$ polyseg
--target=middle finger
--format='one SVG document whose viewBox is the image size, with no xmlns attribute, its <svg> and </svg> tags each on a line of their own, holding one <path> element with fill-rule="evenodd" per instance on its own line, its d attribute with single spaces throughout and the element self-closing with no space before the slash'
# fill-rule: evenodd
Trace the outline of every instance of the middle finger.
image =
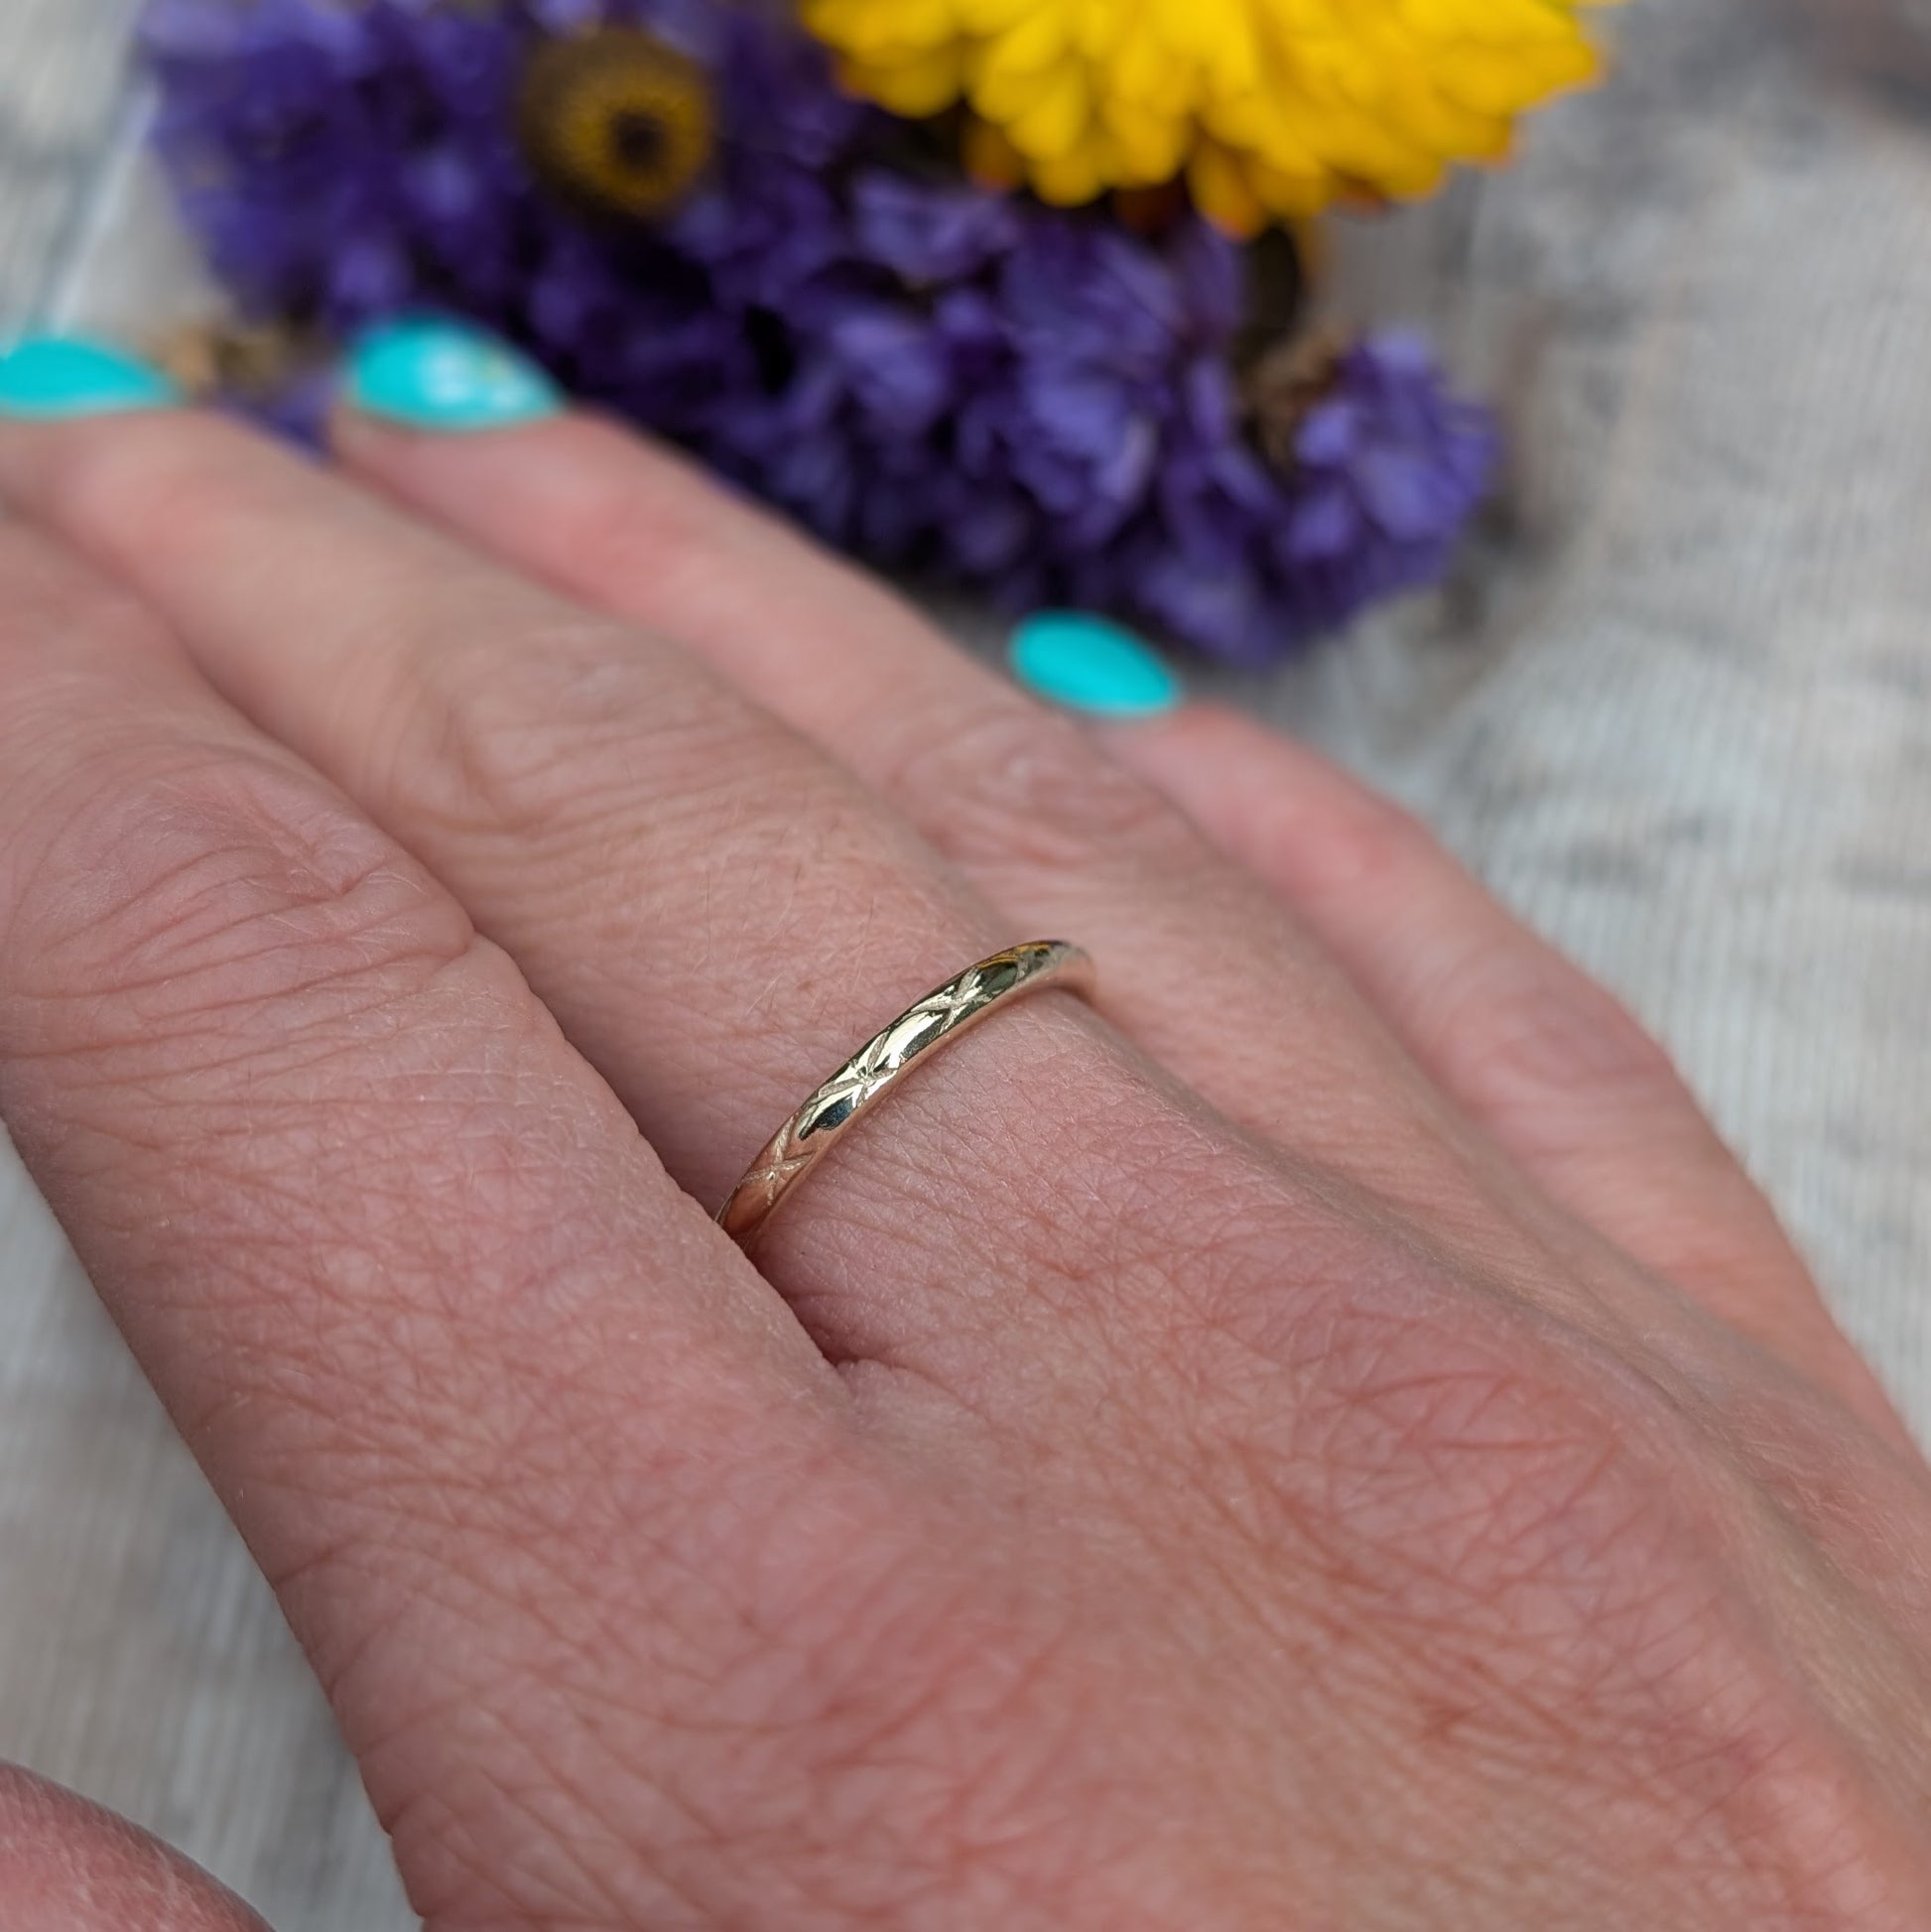
<svg viewBox="0 0 1931 1932">
<path fill-rule="evenodd" d="M 701 475 L 688 460 L 588 415 L 567 416 L 478 441 L 402 430 L 359 408 L 335 421 L 335 451 L 351 469 L 400 502 L 571 595 L 675 639 L 850 768 L 983 894 L 1028 926 L 1077 933 L 1105 958 L 1132 958 L 1134 973 L 1103 978 L 1101 1007 L 1129 1036 L 1234 1121 L 1281 1146 L 1310 1151 L 1385 1196 L 1435 1217 L 1462 1218 L 1480 1198 L 1489 1226 L 1522 1192 L 1310 933 L 1258 879 L 1212 848 L 1192 824 L 1068 717 L 1049 710 L 946 642 L 891 592 Z M 1340 844 L 1336 863 L 1372 873 L 1376 855 L 1357 839 Z"/>
<path fill-rule="evenodd" d="M 1019 938 L 850 776 L 676 648 L 566 601 L 388 511 L 350 486 L 228 423 L 187 414 L 0 432 L 0 489 L 82 544 L 145 593 L 232 702 L 340 784 L 442 878 L 512 957 L 576 1044 L 610 1081 L 677 1179 L 713 1205 L 796 1102 L 875 1028 L 964 966 Z M 1173 1225 L 1163 1203 L 1238 1181 L 1244 1162 L 1203 1133 L 1205 1105 L 1157 1080 L 1122 1039 L 1063 996 L 1034 1000 L 948 1053 L 890 1103 L 884 1125 L 861 1131 L 775 1224 L 760 1258 L 834 1356 L 907 1357 L 943 1380 L 1018 1316 L 1063 1332 L 1070 1317 L 1052 1287 L 1090 1274 L 1089 1237 L 1079 1215 L 1023 1212 L 1036 1202 L 1144 1202 L 1108 1235 L 1126 1273 L 1137 1241 L 1152 1263 Z M 997 1161 L 960 1159 L 960 1121 L 996 1123 Z M 962 1279 L 1003 1284 L 982 1306 L 916 1292 Z"/>
</svg>

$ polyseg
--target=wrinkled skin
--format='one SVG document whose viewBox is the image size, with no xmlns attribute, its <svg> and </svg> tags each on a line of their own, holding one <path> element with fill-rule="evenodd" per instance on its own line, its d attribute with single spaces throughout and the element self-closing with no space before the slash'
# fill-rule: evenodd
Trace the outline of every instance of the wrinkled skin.
<svg viewBox="0 0 1931 1932">
<path fill-rule="evenodd" d="M 328 1691 L 431 1932 L 1169 1932 L 1918 1927 L 1931 1923 L 1931 1491 L 1923 1466 L 1758 1199 L 1653 1048 L 1611 1001 L 1515 925 L 1400 815 L 1310 755 L 1209 706 L 1098 735 L 1037 710 L 884 595 L 618 432 L 579 420 L 443 443 L 344 423 L 332 473 L 191 414 L 0 432 L 0 1108 L 109 1304 L 260 1559 Z M 1100 961 L 1096 1004 L 1044 992 L 932 1058 L 811 1176 L 748 1259 L 706 1217 L 776 1122 L 876 1024 L 975 956 L 1047 933 L 1081 939 Z M 13 1932 L 236 1932 L 247 1912 L 121 1826 L 23 1778 L 0 1786 L 0 1920 Z"/>
</svg>

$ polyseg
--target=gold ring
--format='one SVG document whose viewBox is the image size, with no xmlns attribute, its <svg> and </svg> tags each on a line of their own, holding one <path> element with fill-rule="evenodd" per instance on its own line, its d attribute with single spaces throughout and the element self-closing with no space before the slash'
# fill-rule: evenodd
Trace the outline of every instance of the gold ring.
<svg viewBox="0 0 1931 1932">
<path fill-rule="evenodd" d="M 930 1051 L 981 1022 L 997 1005 L 1017 995 L 1054 986 L 1089 994 L 1094 979 L 1093 961 L 1082 949 L 1060 940 L 1020 944 L 979 962 L 922 998 L 877 1034 L 808 1098 L 768 1143 L 716 1215 L 717 1224 L 747 1247 L 778 1206 L 860 1115 Z"/>
</svg>

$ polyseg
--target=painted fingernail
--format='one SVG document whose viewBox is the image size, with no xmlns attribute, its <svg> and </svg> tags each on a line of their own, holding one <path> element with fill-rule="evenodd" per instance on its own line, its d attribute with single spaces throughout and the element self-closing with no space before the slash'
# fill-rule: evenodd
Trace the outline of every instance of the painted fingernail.
<svg viewBox="0 0 1931 1932">
<path fill-rule="evenodd" d="M 182 402 L 182 393 L 165 375 L 117 347 L 84 336 L 35 335 L 16 340 L 0 352 L 0 418 L 21 421 L 51 421 L 168 407 Z"/>
<path fill-rule="evenodd" d="M 458 434 L 506 428 L 555 416 L 564 407 L 561 391 L 540 368 L 495 336 L 466 324 L 436 319 L 414 318 L 384 323 L 362 334 L 349 353 L 347 399 L 367 415 L 412 429 Z"/>
<path fill-rule="evenodd" d="M 1119 625 L 1077 611 L 1047 610 L 1029 615 L 1014 629 L 1007 654 L 1016 679 L 1038 695 L 1068 709 L 1099 717 L 1130 718 L 1155 715 L 1176 708 L 1186 696 L 1179 677 L 1144 641 Z"/>
</svg>

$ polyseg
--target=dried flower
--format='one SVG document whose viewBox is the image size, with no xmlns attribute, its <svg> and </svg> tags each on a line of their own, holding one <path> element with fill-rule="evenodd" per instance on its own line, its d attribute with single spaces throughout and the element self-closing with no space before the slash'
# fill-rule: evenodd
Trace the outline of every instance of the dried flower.
<svg viewBox="0 0 1931 1932">
<path fill-rule="evenodd" d="M 1009 604 L 1077 603 L 1165 629 L 1205 650 L 1249 663 L 1277 656 L 1379 589 L 1421 580 L 1479 495 L 1491 448 L 1484 417 L 1449 399 L 1431 365 L 1407 348 L 1370 343 L 1337 366 L 1305 421 L 1271 416 L 1272 459 L 1239 379 L 1250 254 L 1188 212 L 1143 235 L 1093 209 L 1069 213 L 982 191 L 931 165 L 900 121 L 839 91 L 823 49 L 766 10 L 693 0 L 508 0 L 486 6 L 415 0 L 150 0 L 145 39 L 163 90 L 160 142 L 189 218 L 251 314 L 334 335 L 406 307 L 452 311 L 518 342 L 570 388 L 671 438 L 847 551 L 972 585 Z M 680 85 L 703 84 L 710 152 L 652 215 L 623 218 L 616 185 L 531 162 L 571 142 L 530 122 L 557 37 L 615 35 L 676 53 Z M 289 413 L 314 415 L 307 388 Z"/>
<path fill-rule="evenodd" d="M 1497 158 L 1507 150 L 1518 114 L 1597 73 L 1598 55 L 1578 24 L 1575 0 L 803 0 L 803 20 L 838 54 L 849 86 L 901 114 L 926 116 L 965 99 L 979 119 L 971 151 L 979 171 L 998 182 L 1027 182 L 1047 200 L 1073 206 L 1116 188 L 1142 188 L 1187 176 L 1198 207 L 1231 233 L 1252 234 L 1270 219 L 1312 212 L 1344 194 L 1411 196 L 1432 191 L 1449 162 Z"/>
</svg>

